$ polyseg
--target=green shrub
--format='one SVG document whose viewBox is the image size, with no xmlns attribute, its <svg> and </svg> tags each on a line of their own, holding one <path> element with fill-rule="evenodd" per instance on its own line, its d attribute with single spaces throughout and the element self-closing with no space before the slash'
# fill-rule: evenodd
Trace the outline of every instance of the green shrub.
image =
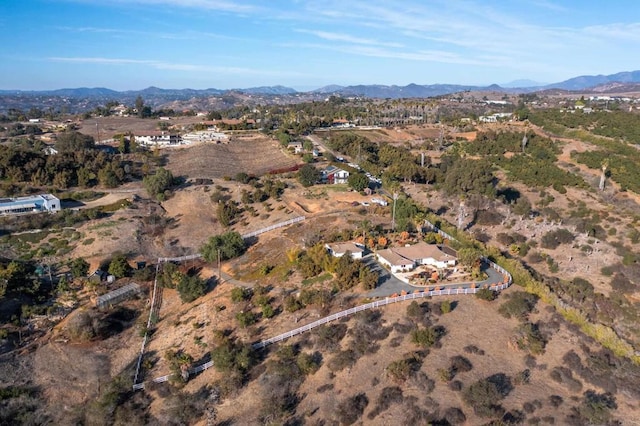
<svg viewBox="0 0 640 426">
<path fill-rule="evenodd" d="M 483 288 L 478 290 L 475 294 L 476 297 L 482 300 L 488 301 L 492 301 L 496 299 L 497 298 L 497 294 L 493 291 L 487 288 Z"/>
</svg>

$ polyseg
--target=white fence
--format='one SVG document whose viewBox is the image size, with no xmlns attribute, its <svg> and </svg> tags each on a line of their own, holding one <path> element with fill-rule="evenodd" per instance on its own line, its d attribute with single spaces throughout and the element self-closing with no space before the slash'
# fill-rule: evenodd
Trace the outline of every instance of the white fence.
<svg viewBox="0 0 640 426">
<path fill-rule="evenodd" d="M 151 300 L 151 305 L 147 325 L 141 346 L 140 352 L 136 366 L 133 385 L 133 389 L 137 391 L 138 380 L 141 367 L 142 360 L 144 355 L 146 344 L 148 340 L 149 336 L 149 329 L 150 329 L 154 314 L 158 317 L 161 301 L 157 302 L 156 299 L 159 298 L 161 299 L 161 294 L 159 297 L 157 290 L 157 278 L 160 264 L 160 260 L 156 265 L 156 270 L 154 278 L 154 283 L 152 295 Z"/>
<path fill-rule="evenodd" d="M 289 220 L 284 222 L 282 222 L 263 228 L 259 230 L 255 231 L 242 235 L 242 239 L 247 239 L 261 234 L 275 229 L 297 223 L 305 220 L 305 216 L 301 216 Z"/>
<path fill-rule="evenodd" d="M 203 258 L 201 254 L 197 253 L 195 254 L 176 257 L 166 257 L 158 258 L 154 280 L 153 293 L 151 299 L 151 306 L 146 330 L 143 339 L 140 352 L 136 366 L 133 385 L 133 391 L 144 389 L 144 383 L 138 383 L 141 367 L 146 345 L 149 339 L 149 333 L 154 317 L 159 320 L 159 313 L 162 300 L 162 295 L 157 286 L 157 277 L 161 263 L 168 262 L 179 262 Z M 301 216 L 282 222 L 278 223 L 244 235 L 241 237 L 244 239 L 250 238 L 272 230 L 300 222 L 305 220 L 305 216 Z M 196 374 L 209 368 L 214 364 L 211 361 L 191 369 L 189 373 Z M 159 383 L 166 382 L 171 375 L 154 378 L 152 382 Z"/>
<path fill-rule="evenodd" d="M 344 317 L 369 309 L 373 309 L 394 303 L 436 296 L 468 294 L 475 294 L 481 288 L 446 288 L 448 289 L 425 291 L 420 291 L 394 297 L 390 297 L 354 307 L 347 310 L 336 313 L 306 325 L 279 335 L 256 343 L 252 345 L 252 349 L 260 349 L 272 344 L 292 337 L 303 333 L 317 327 Z M 496 291 L 505 289 L 509 286 L 508 282 L 503 284 L 491 286 L 490 289 Z"/>
</svg>

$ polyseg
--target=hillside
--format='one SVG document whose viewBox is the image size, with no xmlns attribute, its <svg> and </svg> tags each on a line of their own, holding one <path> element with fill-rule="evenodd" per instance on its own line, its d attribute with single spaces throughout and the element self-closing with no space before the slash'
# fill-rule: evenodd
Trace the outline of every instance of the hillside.
<svg viewBox="0 0 640 426">
<path fill-rule="evenodd" d="M 99 198 L 78 202 L 79 213 L 94 212 L 78 223 L 69 211 L 66 225 L 3 236 L 0 247 L 5 256 L 45 258 L 43 253 L 66 259 L 87 258 L 91 271 L 101 265 L 108 270 L 120 252 L 130 265 L 147 264 L 110 283 L 80 277 L 56 290 L 55 308 L 23 308 L 24 334 L 19 333 L 15 322 L 3 325 L 1 381 L 6 385 L 0 419 L 26 418 L 33 423 L 150 424 L 488 424 L 633 424 L 638 415 L 640 369 L 634 349 L 639 344 L 638 265 L 640 242 L 635 226 L 639 212 L 634 145 L 620 140 L 635 138 L 634 115 L 599 113 L 580 115 L 552 111 L 531 113 L 531 122 L 476 124 L 465 127 L 423 125 L 318 133 L 313 140 L 324 150 L 336 150 L 350 161 L 358 155 L 365 170 L 384 167 L 396 177 L 397 205 L 380 206 L 343 184 L 304 187 L 293 172 L 261 177 L 266 171 L 298 164 L 301 158 L 282 151 L 277 141 L 252 133 L 235 134 L 229 144 L 203 145 L 147 153 L 149 164 L 163 164 L 183 181 L 153 200 L 137 180 Z M 368 288 L 365 270 L 328 258 L 324 242 L 359 240 L 373 250 L 439 239 L 423 226 L 425 217 L 457 236 L 460 245 L 448 242 L 464 258 L 471 256 L 471 264 L 458 267 L 483 279 L 477 255 L 484 252 L 511 269 L 516 282 L 491 302 L 474 296 L 441 296 L 399 303 L 353 315 L 259 350 L 250 350 L 250 344 L 302 326 L 337 312 L 400 293 L 402 286 L 385 272 Z M 306 220 L 250 238 L 244 254 L 220 263 L 195 260 L 157 263 L 159 258 L 197 253 L 212 236 L 234 231 L 243 234 L 301 216 Z M 140 284 L 142 294 L 104 311 L 94 308 L 97 296 L 132 282 Z M 144 390 L 131 390 L 144 333 L 148 336 L 139 371 Z M 598 190 L 602 155 L 610 159 L 605 189 Z M 184 299 L 185 286 L 203 284 L 194 301 Z M 1 308 L 18 312 L 24 301 L 11 296 Z M 229 223 L 223 225 L 220 206 L 234 206 Z M 211 359 L 214 366 L 197 374 L 184 374 Z M 166 383 L 154 383 L 152 379 L 171 375 Z M 458 286 L 443 279 L 434 285 Z M 418 167 L 423 151 L 429 161 Z M 155 293 L 154 312 L 148 312 Z"/>
</svg>

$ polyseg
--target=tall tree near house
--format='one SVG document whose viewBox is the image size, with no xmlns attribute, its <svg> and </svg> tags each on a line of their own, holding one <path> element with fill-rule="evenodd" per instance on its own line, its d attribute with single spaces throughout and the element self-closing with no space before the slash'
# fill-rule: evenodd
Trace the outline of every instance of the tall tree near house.
<svg viewBox="0 0 640 426">
<path fill-rule="evenodd" d="M 135 101 L 135 107 L 137 111 L 138 116 L 141 117 L 142 117 L 144 106 L 144 101 L 142 97 L 139 94 Z"/>
</svg>

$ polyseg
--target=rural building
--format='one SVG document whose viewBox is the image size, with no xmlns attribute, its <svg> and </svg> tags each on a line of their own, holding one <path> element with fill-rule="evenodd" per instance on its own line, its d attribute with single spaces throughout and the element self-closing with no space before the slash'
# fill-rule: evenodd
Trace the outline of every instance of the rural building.
<svg viewBox="0 0 640 426">
<path fill-rule="evenodd" d="M 362 259 L 365 251 L 364 245 L 358 243 L 350 242 L 340 242 L 338 243 L 326 244 L 325 247 L 332 256 L 337 257 L 341 257 L 348 253 L 349 253 L 353 259 Z"/>
<path fill-rule="evenodd" d="M 481 122 L 492 123 L 497 123 L 498 121 L 502 121 L 512 117 L 513 113 L 497 113 L 487 116 L 481 116 L 477 119 Z"/>
<path fill-rule="evenodd" d="M 130 283 L 120 288 L 108 293 L 98 297 L 95 305 L 99 308 L 105 308 L 113 306 L 133 296 L 138 294 L 141 290 L 139 285 L 135 283 Z"/>
<path fill-rule="evenodd" d="M 141 145 L 146 146 L 173 146 L 182 144 L 182 138 L 177 134 L 172 134 L 162 131 L 149 131 L 151 132 L 139 133 L 135 133 L 135 142 Z"/>
<path fill-rule="evenodd" d="M 0 199 L 0 215 L 7 215 L 46 212 L 55 213 L 61 210 L 61 204 L 59 199 L 51 194 L 44 194 L 38 195 L 24 197 L 10 198 L 4 198 Z"/>
<path fill-rule="evenodd" d="M 429 265 L 438 268 L 444 268 L 456 265 L 456 256 L 446 252 L 436 245 L 421 242 L 414 245 L 387 249 L 378 251 L 376 254 L 379 261 L 390 268 L 392 273 L 404 271 L 409 271 L 420 265 Z M 446 250 L 453 252 L 454 250 Z"/>
<path fill-rule="evenodd" d="M 349 172 L 334 166 L 330 166 L 322 171 L 322 181 L 327 183 L 334 184 L 343 184 L 347 182 L 349 176 Z"/>
<path fill-rule="evenodd" d="M 298 154 L 303 152 L 303 143 L 300 141 L 292 141 L 288 143 L 287 148 L 288 150 L 292 150 L 295 152 L 294 153 Z"/>
<path fill-rule="evenodd" d="M 186 134 L 182 136 L 182 142 L 186 144 L 199 143 L 219 143 L 223 142 L 225 143 L 229 141 L 229 137 L 224 133 L 214 130 L 208 130 L 204 131 L 198 131 Z"/>
</svg>

